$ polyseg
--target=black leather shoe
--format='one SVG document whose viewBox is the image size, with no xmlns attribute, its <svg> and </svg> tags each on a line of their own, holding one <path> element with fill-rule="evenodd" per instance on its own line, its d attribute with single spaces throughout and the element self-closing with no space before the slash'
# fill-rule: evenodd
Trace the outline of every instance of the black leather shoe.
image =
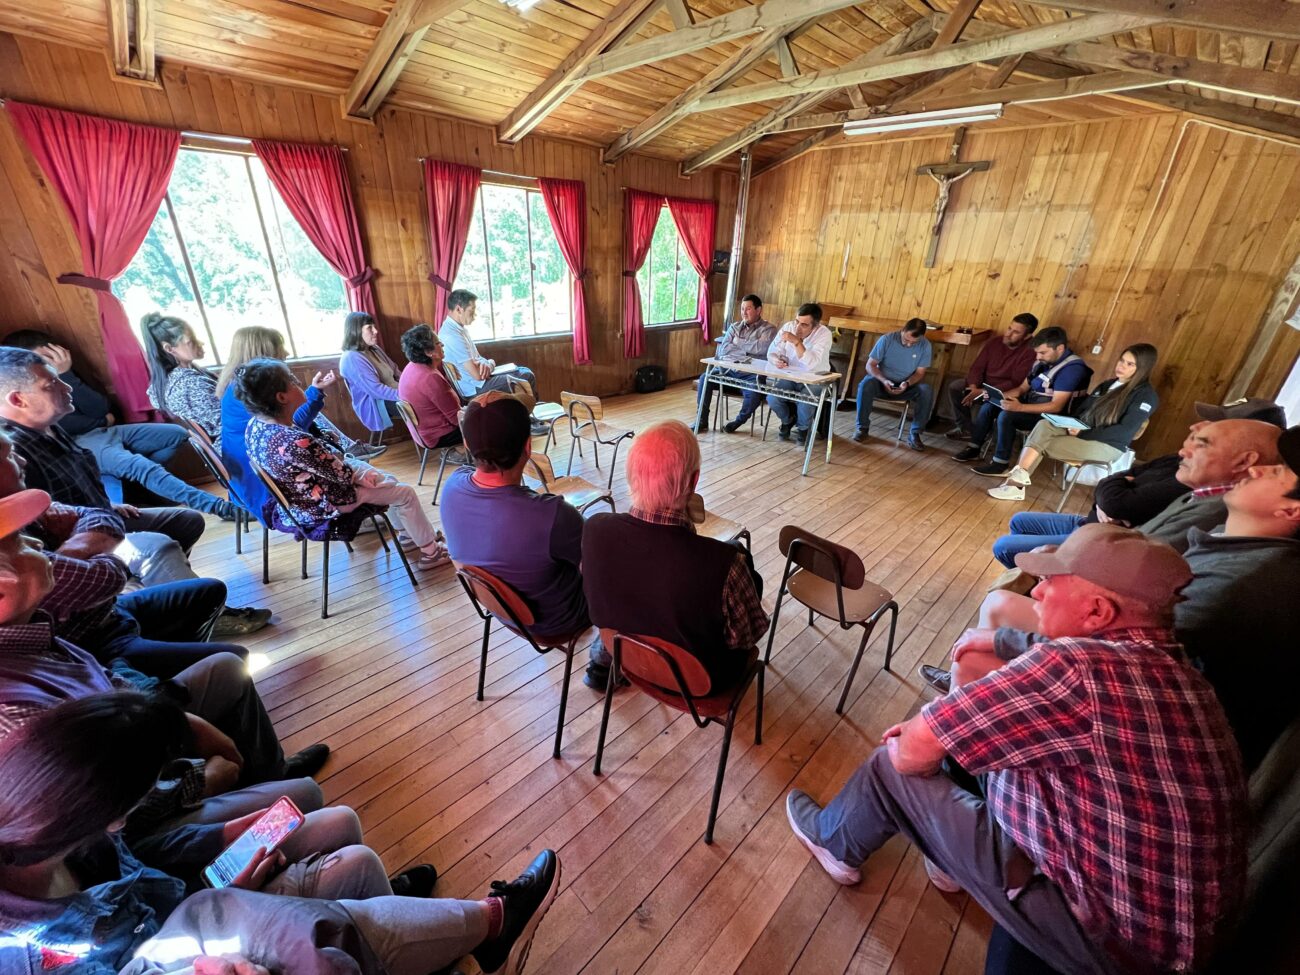
<svg viewBox="0 0 1300 975">
<path fill-rule="evenodd" d="M 400 873 L 389 880 L 394 895 L 399 896 L 426 898 L 430 896 L 436 884 L 438 873 L 435 867 L 430 864 L 421 864 Z"/>
<path fill-rule="evenodd" d="M 318 743 L 309 746 L 286 759 L 281 777 L 286 779 L 297 778 L 312 778 L 317 774 L 326 762 L 330 753 L 329 745 Z"/>
<path fill-rule="evenodd" d="M 797 444 L 802 446 L 806 444 L 808 439 L 809 434 L 808 431 L 801 428 L 796 427 L 794 431 L 794 439 Z"/>
<path fill-rule="evenodd" d="M 726 423 L 723 428 L 729 434 L 735 433 L 742 425 L 744 421 L 738 420 L 733 420 Z"/>
<path fill-rule="evenodd" d="M 922 664 L 919 668 L 919 674 L 930 687 L 942 694 L 947 694 L 951 690 L 952 672 L 929 664 Z"/>
<path fill-rule="evenodd" d="M 968 463 L 979 459 L 981 451 L 979 447 L 970 446 L 952 456 L 952 460 L 961 463 Z"/>
<path fill-rule="evenodd" d="M 537 927 L 554 900 L 560 878 L 560 862 L 554 850 L 543 850 L 520 876 L 511 882 L 493 881 L 488 896 L 498 898 L 502 903 L 504 915 L 501 933 L 476 948 L 472 954 L 485 975 L 513 975 L 522 971 Z"/>
<path fill-rule="evenodd" d="M 926 449 L 924 444 L 919 436 L 910 436 L 908 440 L 908 445 L 913 451 L 922 452 Z"/>
<path fill-rule="evenodd" d="M 258 631 L 268 625 L 273 614 L 271 610 L 262 608 L 249 608 L 226 607 L 218 618 L 213 628 L 212 637 L 217 638 L 247 635 Z"/>
<path fill-rule="evenodd" d="M 778 439 L 785 441 L 789 441 L 791 438 L 792 425 L 781 425 L 777 434 Z"/>
<path fill-rule="evenodd" d="M 1009 463 L 1003 463 L 995 461 L 991 461 L 984 465 L 970 468 L 971 471 L 982 476 L 999 477 L 1004 477 L 1010 470 L 1012 465 Z"/>
</svg>

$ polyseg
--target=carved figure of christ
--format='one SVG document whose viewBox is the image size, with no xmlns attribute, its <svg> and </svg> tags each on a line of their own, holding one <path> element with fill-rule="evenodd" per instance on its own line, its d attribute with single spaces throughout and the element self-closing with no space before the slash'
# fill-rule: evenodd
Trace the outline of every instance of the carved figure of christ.
<svg viewBox="0 0 1300 975">
<path fill-rule="evenodd" d="M 955 131 L 948 162 L 922 165 L 915 171 L 919 175 L 930 175 L 938 185 L 938 191 L 933 210 L 933 218 L 929 243 L 924 263 L 925 268 L 932 268 L 935 264 L 940 238 L 953 184 L 975 172 L 989 170 L 992 161 L 959 162 L 958 158 L 965 131 L 964 127 L 960 127 Z"/>
</svg>

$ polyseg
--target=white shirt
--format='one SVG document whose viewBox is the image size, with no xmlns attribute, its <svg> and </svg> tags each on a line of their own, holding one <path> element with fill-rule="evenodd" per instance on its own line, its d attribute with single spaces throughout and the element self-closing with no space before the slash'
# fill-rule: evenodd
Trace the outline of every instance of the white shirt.
<svg viewBox="0 0 1300 975">
<path fill-rule="evenodd" d="M 830 354 L 833 338 L 831 330 L 824 325 L 818 324 L 803 342 L 805 351 L 802 357 L 798 356 L 794 345 L 787 340 L 794 335 L 798 322 L 792 321 L 783 325 L 768 348 L 769 363 L 775 355 L 783 357 L 790 363 L 787 368 L 793 371 L 813 373 L 830 373 Z"/>
<path fill-rule="evenodd" d="M 461 375 L 456 384 L 461 396 L 473 397 L 482 383 L 474 377 L 475 373 L 472 367 L 475 362 L 484 362 L 494 366 L 494 362 L 480 356 L 477 352 L 476 346 L 465 327 L 447 316 L 437 334 L 444 347 L 445 360 L 454 365 Z"/>
</svg>

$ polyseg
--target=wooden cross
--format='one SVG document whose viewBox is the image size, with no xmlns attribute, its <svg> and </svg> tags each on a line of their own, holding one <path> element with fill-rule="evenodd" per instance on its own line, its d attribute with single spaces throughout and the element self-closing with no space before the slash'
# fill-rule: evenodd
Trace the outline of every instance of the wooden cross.
<svg viewBox="0 0 1300 975">
<path fill-rule="evenodd" d="M 930 175 L 938 185 L 938 194 L 934 206 L 930 240 L 924 263 L 925 268 L 934 268 L 943 223 L 949 202 L 952 185 L 974 172 L 989 170 L 992 161 L 959 162 L 958 157 L 965 130 L 962 126 L 955 131 L 948 162 L 922 165 L 915 171 L 919 175 Z"/>
</svg>

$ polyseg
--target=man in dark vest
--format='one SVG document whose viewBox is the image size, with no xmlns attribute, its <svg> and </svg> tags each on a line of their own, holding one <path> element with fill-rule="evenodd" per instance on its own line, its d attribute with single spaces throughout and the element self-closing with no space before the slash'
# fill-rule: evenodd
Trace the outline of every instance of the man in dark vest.
<svg viewBox="0 0 1300 975">
<path fill-rule="evenodd" d="M 696 534 L 692 515 L 703 517 L 703 502 L 695 492 L 702 464 L 698 442 L 688 427 L 679 421 L 664 421 L 637 434 L 625 463 L 633 507 L 628 513 L 595 515 L 588 520 L 583 536 L 582 574 L 591 620 L 596 626 L 669 640 L 699 658 L 718 688 L 739 678 L 768 626 L 755 574 L 743 549 Z"/>
</svg>

